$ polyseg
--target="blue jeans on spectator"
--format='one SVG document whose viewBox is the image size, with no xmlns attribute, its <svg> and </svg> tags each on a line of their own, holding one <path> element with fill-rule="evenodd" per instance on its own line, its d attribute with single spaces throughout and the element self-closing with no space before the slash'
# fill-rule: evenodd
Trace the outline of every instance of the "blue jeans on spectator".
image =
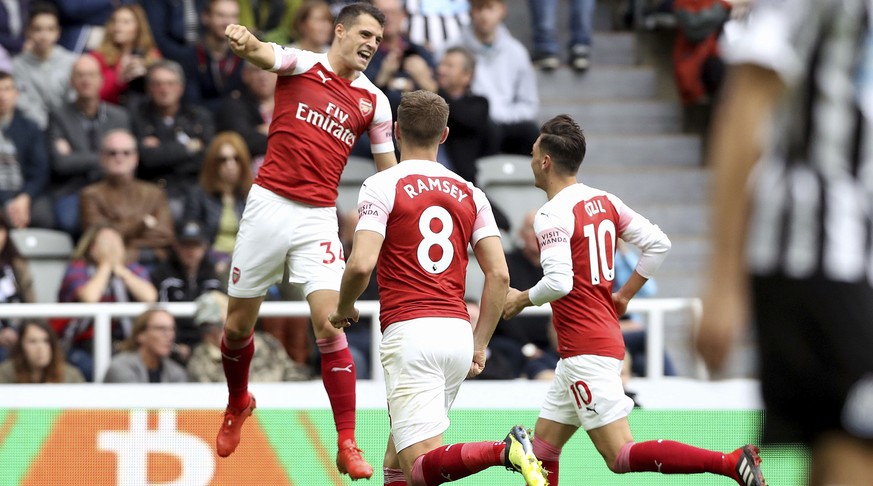
<svg viewBox="0 0 873 486">
<path fill-rule="evenodd" d="M 80 199 L 78 191 L 71 194 L 57 198 L 54 204 L 55 223 L 58 229 L 67 233 L 75 238 L 81 234 L 82 230 L 80 226 L 80 217 L 79 213 Z"/>
<path fill-rule="evenodd" d="M 529 0 L 534 44 L 534 57 L 557 56 L 560 50 L 556 37 L 557 11 L 557 0 Z M 593 27 L 594 11 L 596 0 L 570 0 L 570 9 L 569 26 L 571 35 L 570 47 L 581 46 L 590 46 Z"/>
<path fill-rule="evenodd" d="M 371 379 L 371 352 L 370 347 L 372 339 L 370 324 L 363 325 L 360 323 L 345 329 L 345 333 L 355 366 L 357 374 L 357 379 Z"/>
<path fill-rule="evenodd" d="M 92 355 L 83 349 L 76 347 L 72 347 L 67 354 L 67 362 L 80 370 L 87 382 L 94 382 L 94 361 Z"/>
<path fill-rule="evenodd" d="M 636 376 L 646 376 L 646 358 L 647 354 L 646 345 L 646 330 L 623 332 L 624 339 L 627 352 L 631 355 L 631 363 L 632 373 Z M 677 372 L 665 350 L 664 355 L 664 361 L 663 370 L 664 376 L 676 376 Z"/>
</svg>

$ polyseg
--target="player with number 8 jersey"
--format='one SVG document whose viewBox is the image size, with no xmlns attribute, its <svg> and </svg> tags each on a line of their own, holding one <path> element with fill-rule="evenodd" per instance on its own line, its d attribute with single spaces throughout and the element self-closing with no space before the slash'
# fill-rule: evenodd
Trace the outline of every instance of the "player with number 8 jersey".
<svg viewBox="0 0 873 486">
<path fill-rule="evenodd" d="M 536 187 L 546 192 L 548 200 L 537 212 L 534 222 L 544 277 L 531 288 L 523 291 L 510 288 L 504 307 L 504 318 L 512 318 L 527 306 L 551 303 L 560 357 L 553 382 L 548 392 L 535 428 L 534 452 L 548 472 L 551 486 L 558 486 L 561 448 L 580 427 L 585 430 L 611 470 L 617 473 L 650 471 L 665 474 L 711 473 L 725 476 L 744 486 L 765 486 L 756 445 L 745 445 L 728 454 L 707 450 L 668 440 L 634 442 L 627 417 L 633 408 L 633 401 L 625 395 L 620 375 L 625 349 L 618 317 L 626 312 L 629 301 L 654 274 L 672 245 L 663 231 L 608 192 L 589 187 L 576 179 L 586 151 L 586 142 L 581 127 L 567 115 L 560 115 L 544 123 L 533 147 L 531 165 Z M 617 238 L 639 247 L 642 254 L 632 275 L 620 289 L 613 290 Z"/>
<path fill-rule="evenodd" d="M 347 327 L 359 317 L 354 304 L 364 290 L 376 265 L 383 333 L 380 348 L 391 428 L 384 464 L 385 486 L 426 486 L 455 481 L 496 465 L 521 473 L 528 486 L 549 486 L 523 426 L 514 426 L 504 441 L 471 442 L 443 446 L 443 434 L 449 426 L 448 412 L 465 378 L 479 374 L 486 364 L 486 349 L 500 316 L 508 287 L 508 271 L 496 224 L 489 202 L 480 190 L 436 162 L 439 145 L 448 137 L 448 104 L 439 95 L 421 90 L 403 94 L 394 131 L 401 150 L 401 164 L 367 178 L 361 189 L 358 202 L 359 218 L 348 263 L 343 276 L 337 309 L 328 318 L 338 328 Z M 468 244 L 472 247 L 485 276 L 478 322 L 473 327 L 464 301 Z"/>
<path fill-rule="evenodd" d="M 469 319 L 464 298 L 465 279 L 468 259 L 467 246 L 478 242 L 482 237 L 499 235 L 490 205 L 482 191 L 441 165 L 426 161 L 407 161 L 395 168 L 372 176 L 363 185 L 359 202 L 359 223 L 356 231 L 366 229 L 384 231 L 385 236 L 377 279 L 381 298 L 380 318 L 383 331 L 394 322 L 422 317 L 442 316 Z M 442 298 L 433 299 L 436 294 Z"/>
</svg>

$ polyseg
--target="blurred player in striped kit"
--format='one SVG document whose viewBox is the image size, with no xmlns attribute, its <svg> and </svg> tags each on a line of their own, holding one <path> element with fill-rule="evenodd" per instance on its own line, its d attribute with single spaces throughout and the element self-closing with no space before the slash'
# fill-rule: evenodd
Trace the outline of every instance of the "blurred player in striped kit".
<svg viewBox="0 0 873 486">
<path fill-rule="evenodd" d="M 712 369 L 720 369 L 737 334 L 750 319 L 756 323 L 762 393 L 766 409 L 764 443 L 804 443 L 813 451 L 810 485 L 873 485 L 873 323 L 873 68 L 873 4 L 866 0 L 758 0 L 747 22 L 723 52 L 731 67 L 717 114 L 709 159 L 716 180 L 712 266 L 697 347 Z"/>
</svg>

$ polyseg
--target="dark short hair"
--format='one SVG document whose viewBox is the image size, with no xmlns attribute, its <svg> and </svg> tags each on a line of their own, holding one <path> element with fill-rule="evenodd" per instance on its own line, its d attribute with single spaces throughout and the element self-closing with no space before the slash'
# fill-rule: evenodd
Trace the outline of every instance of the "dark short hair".
<svg viewBox="0 0 873 486">
<path fill-rule="evenodd" d="M 506 3 L 502 0 L 470 0 L 470 9 L 479 9 L 487 6 L 493 3 L 502 4 Z"/>
<path fill-rule="evenodd" d="M 341 24 L 348 28 L 355 24 L 359 16 L 366 14 L 371 16 L 376 19 L 380 26 L 384 26 L 385 20 L 384 14 L 372 4 L 364 2 L 357 2 L 344 6 L 336 17 L 335 25 Z"/>
<path fill-rule="evenodd" d="M 445 100 L 440 96 L 432 92 L 424 90 L 403 93 L 398 110 L 397 121 L 400 133 L 403 140 L 412 145 L 419 146 L 426 146 L 438 143 L 444 131 L 448 120 L 449 108 Z"/>
<path fill-rule="evenodd" d="M 445 51 L 443 57 L 447 56 L 447 55 L 456 53 L 461 55 L 464 59 L 464 71 L 472 74 L 475 73 L 476 61 L 476 57 L 470 50 L 465 47 L 461 46 L 453 46 Z"/>
<path fill-rule="evenodd" d="M 59 12 L 55 5 L 44 1 L 33 2 L 31 6 L 27 22 L 27 26 L 30 26 L 35 18 L 40 15 L 52 15 L 59 24 L 60 22 L 60 17 Z"/>
<path fill-rule="evenodd" d="M 162 59 L 153 63 L 147 68 L 146 77 L 146 83 L 149 83 L 155 71 L 162 69 L 166 70 L 174 74 L 179 79 L 180 83 L 184 86 L 186 82 L 186 78 L 184 70 L 178 62 L 168 59 Z"/>
<path fill-rule="evenodd" d="M 564 173 L 575 175 L 584 159 L 586 151 L 586 141 L 582 128 L 570 116 L 563 114 L 554 117 L 543 124 L 540 130 L 539 145 L 541 152 L 550 155 L 552 159 Z"/>
</svg>

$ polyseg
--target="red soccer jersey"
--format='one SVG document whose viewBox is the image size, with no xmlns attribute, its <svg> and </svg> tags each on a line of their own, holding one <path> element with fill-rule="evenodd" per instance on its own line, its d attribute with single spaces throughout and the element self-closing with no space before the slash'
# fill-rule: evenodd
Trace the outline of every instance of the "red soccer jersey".
<svg viewBox="0 0 873 486">
<path fill-rule="evenodd" d="M 368 178 L 361 189 L 358 206 L 360 218 L 356 231 L 368 230 L 377 232 L 385 237 L 379 257 L 377 272 L 381 308 L 380 315 L 382 330 L 393 323 L 423 317 L 451 317 L 469 320 L 464 297 L 469 244 L 474 246 L 481 238 L 500 235 L 489 202 L 480 190 L 436 162 L 408 160 Z"/>
<path fill-rule="evenodd" d="M 373 153 L 393 152 L 391 113 L 387 98 L 362 74 L 352 82 L 339 77 L 331 69 L 326 55 L 274 45 L 276 60 L 273 70 L 278 72 L 273 118 L 269 130 L 267 151 L 255 183 L 283 197 L 314 206 L 327 207 L 335 205 L 340 178 L 353 146 L 366 130 L 369 134 Z"/>
<path fill-rule="evenodd" d="M 550 274 L 572 274 L 572 288 L 569 293 L 551 302 L 553 321 L 558 337 L 558 352 L 563 358 L 588 354 L 624 359 L 625 347 L 612 297 L 615 272 L 615 254 L 617 237 L 641 248 L 642 254 L 636 271 L 646 278 L 651 277 L 665 256 L 670 244 L 666 236 L 658 227 L 625 205 L 614 195 L 580 184 L 576 184 L 561 191 L 538 211 L 534 224 L 538 239 L 545 278 L 531 290 L 531 301 L 536 303 L 544 293 Z"/>
</svg>

